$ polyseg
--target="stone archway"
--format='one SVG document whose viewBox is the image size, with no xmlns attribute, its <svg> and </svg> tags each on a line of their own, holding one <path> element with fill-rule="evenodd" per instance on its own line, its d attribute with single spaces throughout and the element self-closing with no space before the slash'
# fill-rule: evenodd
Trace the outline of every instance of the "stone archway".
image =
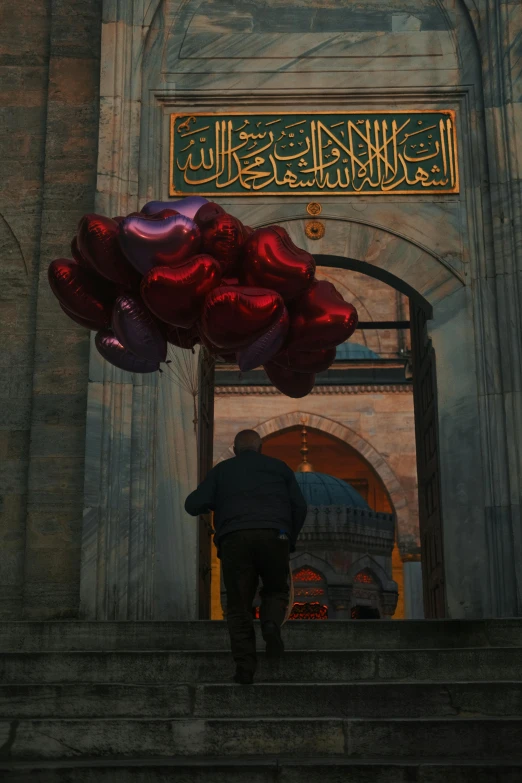
<svg viewBox="0 0 522 783">
<path fill-rule="evenodd" d="M 357 268 L 418 296 L 434 310 L 429 329 L 437 355 L 443 358 L 438 380 L 448 614 L 454 618 L 485 616 L 494 605 L 501 614 L 510 614 L 518 604 L 520 538 L 514 537 L 515 501 L 505 517 L 507 490 L 496 480 L 499 469 L 518 488 L 519 464 L 506 458 L 506 427 L 515 420 L 512 405 L 497 397 L 502 377 L 499 326 L 515 306 L 511 278 L 504 274 L 499 321 L 495 297 L 486 284 L 498 264 L 512 273 L 515 241 L 502 245 L 501 234 L 492 242 L 490 200 L 483 199 L 484 182 L 491 180 L 492 193 L 503 192 L 492 203 L 510 204 L 508 177 L 488 178 L 483 150 L 487 149 L 493 172 L 506 144 L 496 130 L 497 115 L 483 111 L 480 61 L 468 18 L 477 29 L 477 17 L 469 0 L 456 4 L 457 17 L 467 5 L 466 23 L 444 33 L 448 47 L 428 61 L 442 81 L 423 75 L 424 61 L 415 69 L 410 51 L 407 61 L 416 80 L 425 78 L 423 95 L 399 84 L 393 67 L 366 74 L 346 67 L 345 56 L 333 57 L 318 70 L 309 66 L 310 47 L 284 61 L 267 58 L 263 47 L 245 47 L 245 37 L 230 30 L 225 57 L 216 58 L 213 50 L 203 63 L 187 54 L 187 35 L 200 0 L 154 0 L 148 6 L 132 1 L 132 13 L 115 5 L 104 15 L 102 93 L 97 211 L 112 215 L 130 211 L 151 198 L 167 198 L 166 156 L 157 152 L 166 140 L 168 112 L 203 109 L 241 111 L 246 105 L 263 111 L 279 105 L 328 110 L 340 107 L 350 110 L 369 99 L 372 105 L 455 104 L 462 119 L 460 146 L 466 178 L 461 198 L 419 199 L 413 211 L 405 198 L 323 199 L 324 238 L 317 242 L 305 238 L 305 199 L 221 199 L 222 204 L 250 226 L 277 222 L 288 227 L 295 242 L 348 268 Z M 195 459 L 187 400 L 166 395 L 156 380 L 147 383 L 102 365 L 92 351 L 90 369 L 84 538 L 82 557 L 82 603 L 86 617 L 179 619 L 193 617 L 195 539 L 182 507 L 183 493 L 194 483 Z M 486 61 L 505 62 L 503 49 L 487 35 L 479 44 Z M 119 535 L 121 526 L 138 546 L 122 554 Z M 519 330 L 508 330 L 506 356 L 514 354 Z M 157 603 L 153 593 L 177 596 L 167 607 Z M 114 552 L 107 558 L 97 541 L 114 541 Z M 508 554 L 489 564 L 487 554 L 491 547 Z M 178 542 L 170 553 L 164 543 L 175 529 Z M 306 67 L 306 88 L 299 84 L 300 59 Z M 449 0 L 440 0 L 439 8 L 455 11 Z M 491 98 L 492 80 L 487 78 L 484 94 Z M 464 562 L 474 562 L 473 575 L 461 567 Z M 506 221 L 503 231 L 515 231 L 515 222 Z M 158 552 L 166 579 L 159 580 Z M 114 148 L 129 150 L 129 155 L 112 155 Z M 491 133 L 486 141 L 481 117 Z M 370 36 L 368 41 L 381 43 L 382 36 Z M 495 258 L 490 257 L 489 242 L 495 245 Z"/>
<path fill-rule="evenodd" d="M 411 549 L 412 529 L 412 522 L 406 494 L 400 482 L 386 460 L 370 443 L 348 427 L 331 419 L 322 416 L 301 411 L 293 411 L 279 416 L 252 427 L 263 439 L 277 432 L 300 426 L 305 416 L 308 428 L 318 430 L 339 440 L 352 447 L 373 468 L 385 487 L 396 514 L 397 524 L 398 544 L 401 549 L 401 537 L 407 547 Z M 230 445 L 226 452 L 219 457 L 218 462 L 233 456 L 233 445 Z"/>
</svg>

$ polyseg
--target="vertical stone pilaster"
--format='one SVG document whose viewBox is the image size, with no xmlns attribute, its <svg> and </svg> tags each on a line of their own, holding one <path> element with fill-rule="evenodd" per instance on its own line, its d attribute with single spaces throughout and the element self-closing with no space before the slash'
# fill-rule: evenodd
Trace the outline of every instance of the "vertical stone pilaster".
<svg viewBox="0 0 522 783">
<path fill-rule="evenodd" d="M 83 530 L 81 575 L 81 616 L 90 619 L 194 619 L 196 610 L 196 524 L 184 513 L 183 502 L 196 481 L 196 443 L 193 425 L 193 398 L 174 384 L 168 373 L 142 376 L 120 372 L 101 360 L 91 340 L 86 445 L 86 487 Z M 161 199 L 161 119 L 152 120 L 142 139 L 143 62 L 150 28 L 161 0 L 126 2 L 106 0 L 103 5 L 101 86 L 100 91 L 100 127 L 96 211 L 107 215 L 125 214 L 138 208 L 141 191 Z"/>
<path fill-rule="evenodd" d="M 486 511 L 490 578 L 491 612 L 497 616 L 521 615 L 522 609 L 522 451 L 520 444 L 522 425 L 522 152 L 520 144 L 522 121 L 522 83 L 520 77 L 520 55 L 522 48 L 522 10 L 518 0 L 482 0 L 470 10 L 481 52 L 485 124 L 487 144 L 487 183 L 490 201 L 490 213 L 486 222 L 489 232 L 485 262 L 478 268 L 476 282 L 476 319 L 479 335 L 479 361 L 483 370 L 479 382 L 483 458 L 485 469 Z"/>
<path fill-rule="evenodd" d="M 31 431 L 24 572 L 24 612 L 26 617 L 49 618 L 72 617 L 78 613 L 81 518 L 83 502 L 84 451 L 89 333 L 65 317 L 50 290 L 47 279 L 47 266 L 53 258 L 69 255 L 69 245 L 81 215 L 93 209 L 95 192 L 99 102 L 99 80 L 101 1 L 84 3 L 79 0 L 54 0 L 48 4 L 50 21 L 45 152 L 39 267 L 36 272 L 38 281 L 35 307 L 36 317 L 32 387 Z"/>
</svg>

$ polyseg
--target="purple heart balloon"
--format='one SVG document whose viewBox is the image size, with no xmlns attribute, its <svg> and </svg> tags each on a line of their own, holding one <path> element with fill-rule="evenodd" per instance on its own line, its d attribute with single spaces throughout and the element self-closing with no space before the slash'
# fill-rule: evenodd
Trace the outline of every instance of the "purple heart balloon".
<svg viewBox="0 0 522 783">
<path fill-rule="evenodd" d="M 140 299 L 126 295 L 122 295 L 115 302 L 112 315 L 112 328 L 117 338 L 124 348 L 140 358 L 155 362 L 162 362 L 166 361 L 167 347 L 166 337 L 162 332 L 161 328 L 144 304 Z"/>
<path fill-rule="evenodd" d="M 119 241 L 123 252 L 136 269 L 143 275 L 147 274 L 154 266 L 176 266 L 199 252 L 201 241 L 201 235 L 198 226 L 188 217 L 179 214 L 160 220 L 151 220 L 145 217 L 133 216 L 128 217 L 120 223 L 119 232 Z"/>
<path fill-rule="evenodd" d="M 159 362 L 155 362 L 138 357 L 126 350 L 113 333 L 106 330 L 97 332 L 95 339 L 96 348 L 103 358 L 111 364 L 125 371 L 136 373 L 150 373 L 159 370 Z"/>
<path fill-rule="evenodd" d="M 200 208 L 203 204 L 208 203 L 208 200 L 202 197 L 194 196 L 190 196 L 174 202 L 152 201 L 145 204 L 141 211 L 144 215 L 151 215 L 167 208 L 176 210 L 180 214 L 193 219 Z"/>
<path fill-rule="evenodd" d="M 288 312 L 285 308 L 279 320 L 264 334 L 249 346 L 236 354 L 237 362 L 242 372 L 247 372 L 265 364 L 271 360 L 280 350 L 286 338 L 289 328 L 289 317 Z"/>
</svg>

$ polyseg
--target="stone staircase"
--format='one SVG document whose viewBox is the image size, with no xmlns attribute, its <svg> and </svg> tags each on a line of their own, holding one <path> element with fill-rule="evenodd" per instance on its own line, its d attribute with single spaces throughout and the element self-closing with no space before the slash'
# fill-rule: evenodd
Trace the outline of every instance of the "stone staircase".
<svg viewBox="0 0 522 783">
<path fill-rule="evenodd" d="M 288 623 L 284 631 L 287 652 L 280 666 L 269 666 L 262 652 L 255 686 L 245 688 L 231 683 L 232 667 L 225 625 L 218 622 L 170 623 L 0 622 L 0 782 L 5 783 L 153 783 L 345 783 L 487 783 L 522 782 L 522 620 L 484 621 L 340 621 Z"/>
</svg>

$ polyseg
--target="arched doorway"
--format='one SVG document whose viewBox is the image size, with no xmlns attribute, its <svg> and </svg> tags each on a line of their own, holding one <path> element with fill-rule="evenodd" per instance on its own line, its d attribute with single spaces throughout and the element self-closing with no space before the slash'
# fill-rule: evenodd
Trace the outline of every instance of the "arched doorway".
<svg viewBox="0 0 522 783">
<path fill-rule="evenodd" d="M 408 330 L 411 363 L 410 370 L 413 377 L 413 396 L 415 403 L 415 428 L 417 473 L 419 482 L 419 514 L 422 544 L 421 550 L 424 581 L 424 610 L 428 618 L 444 617 L 446 610 L 443 571 L 443 543 L 438 442 L 437 397 L 435 366 L 435 352 L 427 333 L 427 324 L 433 308 L 423 295 L 413 289 L 410 283 L 399 279 L 386 269 L 377 269 L 374 275 L 389 287 L 390 282 L 395 284 L 393 290 L 401 293 L 405 302 L 403 307 L 404 315 L 402 321 L 367 321 L 360 324 L 365 333 L 376 335 L 379 330 Z M 372 267 L 367 262 L 327 255 L 317 256 L 319 276 L 330 269 L 353 269 L 359 273 L 364 269 L 363 277 Z M 377 231 L 372 240 L 377 248 L 383 243 L 382 232 Z M 388 248 L 395 243 L 395 239 L 388 239 L 387 244 Z M 415 558 L 408 553 L 414 563 Z"/>
<path fill-rule="evenodd" d="M 318 504 L 331 504 L 333 525 L 339 505 L 346 502 L 368 508 L 381 515 L 381 525 L 385 525 L 385 517 L 390 516 L 391 529 L 389 534 L 383 529 L 378 532 L 372 519 L 363 514 L 358 518 L 357 529 L 349 532 L 350 523 L 348 518 L 341 526 L 348 524 L 343 532 L 327 528 L 324 535 L 308 535 L 306 525 L 291 564 L 296 594 L 291 619 L 320 619 L 348 617 L 358 593 L 366 591 L 368 595 L 359 595 L 361 605 L 378 607 L 379 615 L 401 619 L 405 618 L 405 602 L 404 565 L 397 543 L 397 524 L 391 494 L 401 508 L 401 522 L 407 531 L 412 531 L 404 512 L 410 511 L 397 480 L 382 458 L 366 446 L 365 453 L 385 477 L 386 483 L 373 465 L 348 440 L 364 449 L 365 444 L 347 429 L 329 419 L 295 412 L 266 422 L 254 428 L 263 436 L 263 452 L 284 462 L 298 472 L 302 456 L 303 432 L 307 441 L 308 465 L 313 468 L 312 472 L 297 474 L 300 481 L 308 484 L 303 490 L 310 507 L 310 518 L 321 524 L 312 509 Z M 212 618 L 221 620 L 224 598 L 220 581 L 220 567 L 214 547 L 212 553 Z M 346 500 L 339 494 L 333 479 L 339 479 L 339 488 L 348 484 L 353 495 Z M 372 573 L 372 587 L 357 583 L 358 572 Z M 331 477 L 333 487 L 323 496 L 323 482 Z M 394 599 L 390 590 L 391 581 L 396 583 Z M 316 554 L 320 556 L 322 568 L 315 563 Z M 314 578 L 322 584 L 306 584 Z M 407 606 L 409 610 L 412 598 L 408 593 Z M 408 582 L 409 593 L 413 588 L 411 577 Z M 324 598 L 319 599 L 317 589 Z"/>
</svg>

